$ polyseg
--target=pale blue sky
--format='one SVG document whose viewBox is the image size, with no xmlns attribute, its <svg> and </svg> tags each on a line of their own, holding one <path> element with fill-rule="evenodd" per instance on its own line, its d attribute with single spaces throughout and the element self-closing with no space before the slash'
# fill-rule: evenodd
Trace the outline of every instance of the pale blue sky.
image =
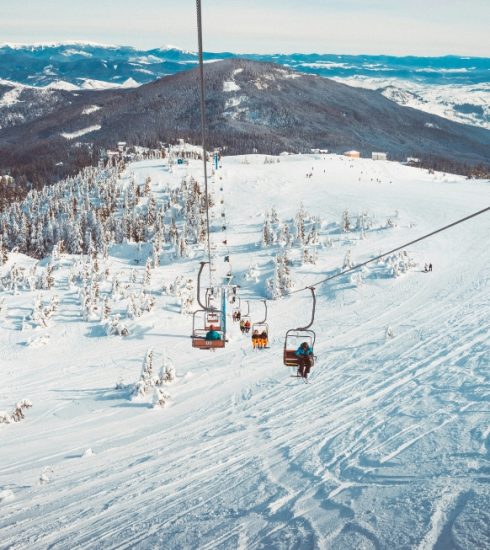
<svg viewBox="0 0 490 550">
<path fill-rule="evenodd" d="M 207 51 L 261 52 L 298 52 L 436 55 L 453 54 L 481 56 L 490 56 L 490 0 L 223 0 L 203 0 L 203 16 L 205 25 L 204 46 Z M 129 45 L 148 48 L 171 44 L 192 50 L 196 49 L 194 0 L 77 0 L 0 0 L 0 42 L 17 42 L 83 40 Z"/>
</svg>

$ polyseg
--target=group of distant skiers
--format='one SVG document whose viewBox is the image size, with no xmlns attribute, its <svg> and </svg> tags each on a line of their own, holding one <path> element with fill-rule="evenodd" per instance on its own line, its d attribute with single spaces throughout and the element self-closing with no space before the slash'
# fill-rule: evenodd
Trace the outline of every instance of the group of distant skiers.
<svg viewBox="0 0 490 550">
<path fill-rule="evenodd" d="M 430 264 L 425 263 L 424 270 L 422 271 L 427 272 L 432 272 L 432 263 L 428 263 Z"/>
</svg>

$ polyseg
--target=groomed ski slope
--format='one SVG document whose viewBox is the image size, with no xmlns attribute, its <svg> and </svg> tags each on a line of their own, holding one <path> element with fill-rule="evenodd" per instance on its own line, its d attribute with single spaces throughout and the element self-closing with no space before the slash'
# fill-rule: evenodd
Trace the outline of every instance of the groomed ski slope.
<svg viewBox="0 0 490 550">
<path fill-rule="evenodd" d="M 32 549 L 119 548 L 220 548 L 437 549 L 490 547 L 489 426 L 490 305 L 490 214 L 484 215 L 407 249 L 419 266 L 395 279 L 384 264 L 366 270 L 363 282 L 344 277 L 318 288 L 316 365 L 306 385 L 281 364 L 284 331 L 309 321 L 311 300 L 307 291 L 269 303 L 271 350 L 255 351 L 229 318 L 229 345 L 214 353 L 190 348 L 191 317 L 179 314 L 176 299 L 161 293 L 162 281 L 169 283 L 179 274 L 195 277 L 202 254 L 170 263 L 164 260 L 151 279 L 157 307 L 129 324 L 129 337 L 105 336 L 97 322 L 84 322 L 80 316 L 76 290 L 69 290 L 65 280 L 73 259 L 66 255 L 55 275 L 60 308 L 46 329 L 18 330 L 37 293 L 4 294 L 9 311 L 0 321 L 0 409 L 9 409 L 23 397 L 34 403 L 23 422 L 0 426 L 0 548 Z M 251 318 L 261 319 L 264 282 L 273 272 L 272 259 L 279 248 L 260 246 L 265 210 L 275 207 L 281 220 L 293 218 L 300 206 L 322 219 L 321 242 L 330 237 L 333 246 L 320 247 L 317 265 L 300 265 L 298 247 L 289 252 L 296 289 L 338 271 L 349 248 L 356 263 L 490 205 L 490 184 L 406 167 L 391 162 L 353 161 L 337 156 L 288 156 L 271 165 L 258 156 L 226 158 L 209 185 L 218 204 L 213 209 L 213 240 L 217 247 L 217 276 L 229 266 L 222 259 L 229 251 L 235 284 L 240 284 L 242 300 L 250 299 Z M 127 392 L 114 389 L 119 377 L 127 384 L 137 382 L 145 353 L 152 346 L 159 362 L 165 351 L 176 367 L 177 380 L 167 388 L 172 397 L 169 407 L 153 409 L 150 400 L 131 400 Z M 150 174 L 154 193 L 169 182 L 178 186 L 184 174 L 200 178 L 202 166 L 197 160 L 169 172 L 164 161 L 144 161 L 127 168 L 141 182 Z M 359 232 L 339 233 L 338 226 L 345 208 L 353 215 L 366 209 L 376 222 L 361 241 Z M 111 271 L 133 269 L 136 245 L 111 248 Z M 221 207 L 225 207 L 228 247 L 221 246 Z M 259 282 L 244 279 L 251 263 L 257 265 Z M 28 264 L 34 260 L 12 255 L 9 261 Z M 435 269 L 429 274 L 421 272 L 424 263 L 431 261 Z M 397 227 L 385 228 L 387 217 L 395 221 Z"/>
</svg>

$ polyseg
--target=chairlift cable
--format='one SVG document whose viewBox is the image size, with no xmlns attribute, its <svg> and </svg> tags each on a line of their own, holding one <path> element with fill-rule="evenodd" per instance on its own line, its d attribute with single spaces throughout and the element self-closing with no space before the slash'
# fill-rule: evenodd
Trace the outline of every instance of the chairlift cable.
<svg viewBox="0 0 490 550">
<path fill-rule="evenodd" d="M 409 242 L 395 248 L 345 270 L 309 285 L 303 288 L 290 292 L 287 296 L 301 292 L 326 283 L 345 274 L 358 270 L 364 266 L 383 258 L 393 253 L 401 250 L 451 228 L 462 223 L 478 216 L 486 212 L 490 211 L 490 206 L 458 220 Z"/>
<path fill-rule="evenodd" d="M 210 238 L 209 204 L 207 168 L 206 135 L 205 99 L 204 76 L 203 50 L 202 35 L 202 25 L 201 2 L 200 0 L 196 0 L 198 40 L 199 69 L 200 83 L 200 99 L 201 121 L 201 130 L 203 157 L 204 181 L 205 196 L 206 216 L 207 238 L 207 245 L 209 268 L 210 283 L 212 287 L 212 266 Z"/>
</svg>

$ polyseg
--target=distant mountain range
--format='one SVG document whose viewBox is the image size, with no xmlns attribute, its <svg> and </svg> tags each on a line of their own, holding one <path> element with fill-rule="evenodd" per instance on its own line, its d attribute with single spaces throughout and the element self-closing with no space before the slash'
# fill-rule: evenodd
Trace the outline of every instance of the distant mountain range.
<svg viewBox="0 0 490 550">
<path fill-rule="evenodd" d="M 410 108 L 400 106 L 377 92 L 348 86 L 322 77 L 297 72 L 279 65 L 240 59 L 227 59 L 206 66 L 206 107 L 210 146 L 224 146 L 226 153 L 235 154 L 256 152 L 275 154 L 285 151 L 310 152 L 312 148 L 323 148 L 340 154 L 348 149 L 357 149 L 364 155 L 370 155 L 372 151 L 385 151 L 394 159 L 405 159 L 408 155 L 441 160 L 448 170 L 463 164 L 490 164 L 490 131 L 460 124 Z M 42 183 L 55 180 L 97 157 L 98 151 L 115 146 L 116 141 L 123 140 L 130 145 L 156 146 L 159 142 L 172 142 L 180 137 L 195 143 L 200 141 L 200 121 L 198 83 L 198 70 L 194 69 L 163 78 L 136 88 L 93 91 L 41 90 L 24 92 L 35 96 L 19 100 L 15 105 L 21 104 L 26 122 L 0 130 L 0 170 L 10 170 L 14 176 L 24 175 L 27 180 Z M 42 114 L 36 117 L 36 100 L 43 102 Z M 83 158 L 84 151 L 94 158 Z"/>
<path fill-rule="evenodd" d="M 322 54 L 237 54 L 230 52 L 206 52 L 204 56 L 207 62 L 235 58 L 245 58 L 257 61 L 273 62 L 307 74 L 316 74 L 354 85 L 379 90 L 387 97 L 400 104 L 415 107 L 456 121 L 490 128 L 490 59 L 450 56 L 437 58 Z M 169 46 L 147 50 L 142 50 L 126 46 L 115 46 L 82 42 L 37 44 L 0 44 L 0 84 L 18 88 L 24 86 L 45 87 L 49 90 L 101 89 L 137 86 L 189 69 L 197 63 L 196 53 Z M 6 127 L 5 117 L 12 119 L 8 112 L 12 102 L 0 97 L 0 127 Z"/>
</svg>

